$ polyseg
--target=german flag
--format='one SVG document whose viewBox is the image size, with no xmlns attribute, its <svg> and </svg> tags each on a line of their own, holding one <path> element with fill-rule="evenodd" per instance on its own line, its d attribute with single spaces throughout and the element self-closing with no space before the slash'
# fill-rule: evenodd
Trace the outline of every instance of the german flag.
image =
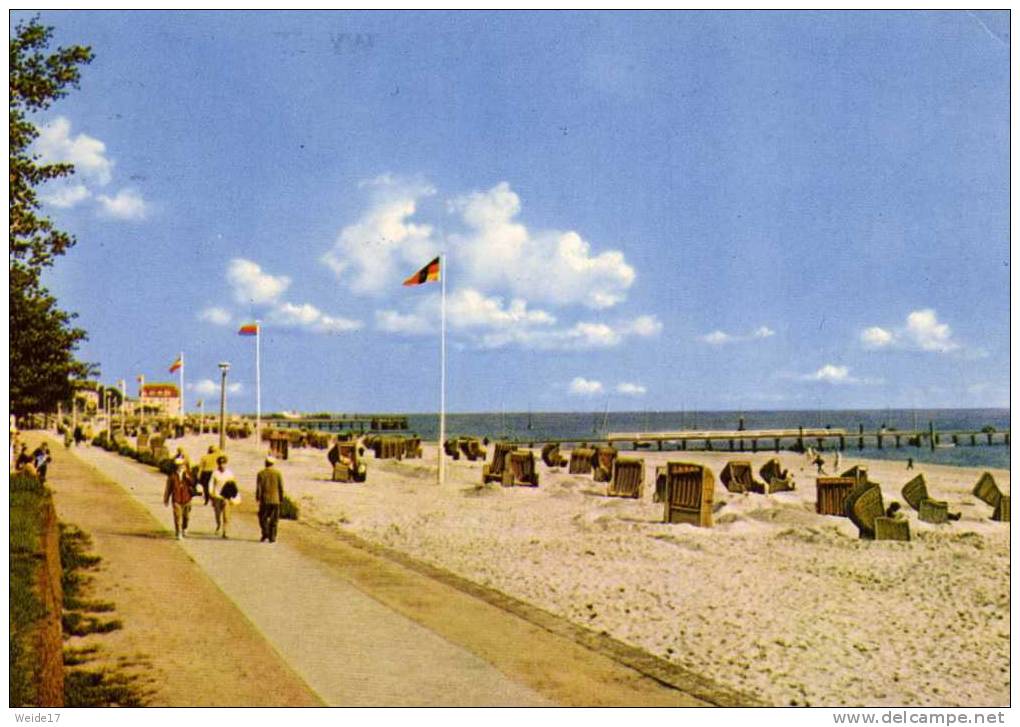
<svg viewBox="0 0 1020 727">
<path fill-rule="evenodd" d="M 254 336 L 258 335 L 259 331 L 258 323 L 249 323 L 241 326 L 238 332 L 238 335 L 245 336 Z"/>
<path fill-rule="evenodd" d="M 169 370 L 170 373 L 174 373 L 183 366 L 183 362 L 182 357 L 178 356 L 174 362 L 170 365 Z"/>
<path fill-rule="evenodd" d="M 404 281 L 402 286 L 415 286 L 430 282 L 440 281 L 440 257 L 436 258 Z"/>
</svg>

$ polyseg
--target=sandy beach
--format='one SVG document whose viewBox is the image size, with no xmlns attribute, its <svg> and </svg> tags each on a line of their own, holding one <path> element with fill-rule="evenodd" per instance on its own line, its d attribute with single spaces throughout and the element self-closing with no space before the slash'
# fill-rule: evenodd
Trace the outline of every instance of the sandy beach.
<svg viewBox="0 0 1020 727">
<path fill-rule="evenodd" d="M 989 521 L 991 509 L 969 494 L 982 470 L 920 464 L 910 473 L 903 462 L 844 457 L 841 469 L 862 463 L 881 486 L 886 503 L 896 499 L 907 508 L 913 542 L 862 542 L 849 519 L 816 515 L 814 471 L 800 454 L 781 453 L 782 462 L 795 476 L 797 491 L 772 495 L 732 494 L 716 483 L 715 528 L 662 524 L 662 506 L 652 502 L 654 467 L 671 459 L 707 463 L 718 476 L 729 454 L 702 452 L 642 452 L 646 467 L 645 495 L 641 501 L 605 497 L 606 484 L 539 465 L 540 488 L 480 487 L 482 462 L 448 461 L 447 480 L 441 489 L 435 481 L 435 447 L 426 445 L 424 460 L 367 460 L 369 477 L 365 484 L 332 483 L 325 450 L 294 449 L 282 466 L 288 494 L 301 507 L 301 519 L 388 546 L 665 658 L 718 682 L 774 705 L 846 705 L 989 706 L 1009 703 L 1009 524 Z M 924 472 L 931 495 L 963 514 L 960 521 L 938 526 L 919 522 L 899 492 L 914 473 Z M 252 439 L 227 442 L 230 464 L 250 498 L 263 450 Z M 215 438 L 208 435 L 178 439 L 194 460 Z M 1003 491 L 1009 492 L 1009 471 L 991 470 Z M 756 471 L 772 454 L 735 456 L 752 461 Z"/>
</svg>

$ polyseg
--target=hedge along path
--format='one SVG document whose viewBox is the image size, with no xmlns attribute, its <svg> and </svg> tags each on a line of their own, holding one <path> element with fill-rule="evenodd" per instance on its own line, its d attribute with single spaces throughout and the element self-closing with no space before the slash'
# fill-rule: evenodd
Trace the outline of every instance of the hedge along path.
<svg viewBox="0 0 1020 727">
<path fill-rule="evenodd" d="M 455 577 L 445 577 L 401 555 L 300 523 L 282 522 L 279 543 L 259 544 L 250 483 L 242 483 L 245 502 L 234 515 L 231 541 L 212 540 L 213 515 L 199 504 L 193 512 L 192 537 L 179 542 L 262 630 L 299 674 L 330 704 L 385 705 L 457 705 L 686 706 L 745 703 L 741 697 L 687 675 L 660 673 L 658 660 L 587 639 L 560 619 L 518 603 L 510 603 Z M 164 477 L 127 459 L 97 450 L 82 453 L 128 487 L 169 525 L 170 517 L 160 503 Z"/>
<path fill-rule="evenodd" d="M 148 706 L 322 706 L 322 702 L 237 607 L 173 539 L 165 527 L 167 519 L 158 520 L 116 482 L 82 460 L 90 459 L 83 449 L 67 449 L 51 440 L 53 456 L 47 476 L 61 521 L 78 526 L 92 537 L 92 551 L 102 558 L 100 569 L 91 574 L 90 597 L 114 603 L 123 628 L 114 632 L 71 640 L 66 646 L 77 648 L 98 645 L 98 658 L 83 665 L 85 669 L 110 668 L 143 675 Z"/>
</svg>

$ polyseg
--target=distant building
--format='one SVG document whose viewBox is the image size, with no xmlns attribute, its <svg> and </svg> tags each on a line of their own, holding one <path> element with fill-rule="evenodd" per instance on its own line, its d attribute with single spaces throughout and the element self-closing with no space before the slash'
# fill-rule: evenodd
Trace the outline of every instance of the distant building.
<svg viewBox="0 0 1020 727">
<path fill-rule="evenodd" d="M 168 416 L 177 416 L 180 412 L 180 392 L 177 384 L 156 382 L 144 384 L 141 389 L 140 403 L 146 414 L 152 413 Z"/>
<path fill-rule="evenodd" d="M 99 404 L 98 382 L 92 381 L 80 381 L 74 383 L 74 397 L 77 404 L 83 411 L 91 413 L 97 411 Z"/>
</svg>

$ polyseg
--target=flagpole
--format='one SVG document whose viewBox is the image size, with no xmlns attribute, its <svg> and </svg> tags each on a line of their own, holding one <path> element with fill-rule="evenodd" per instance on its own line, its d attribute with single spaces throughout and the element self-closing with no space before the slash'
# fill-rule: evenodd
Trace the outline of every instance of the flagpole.
<svg viewBox="0 0 1020 727">
<path fill-rule="evenodd" d="M 180 406 L 179 419 L 183 427 L 184 419 L 185 406 L 184 391 L 184 354 L 182 350 L 180 353 Z"/>
<path fill-rule="evenodd" d="M 260 321 L 256 319 L 256 429 L 255 433 L 257 447 L 261 441 L 260 436 L 261 412 L 261 395 L 260 372 L 260 345 L 261 325 Z"/>
<path fill-rule="evenodd" d="M 438 485 L 443 486 L 445 478 L 445 460 L 444 455 L 446 403 L 446 291 L 447 263 L 445 253 L 441 253 L 440 258 L 441 304 L 441 371 L 439 437 L 437 448 L 438 470 Z"/>
</svg>

